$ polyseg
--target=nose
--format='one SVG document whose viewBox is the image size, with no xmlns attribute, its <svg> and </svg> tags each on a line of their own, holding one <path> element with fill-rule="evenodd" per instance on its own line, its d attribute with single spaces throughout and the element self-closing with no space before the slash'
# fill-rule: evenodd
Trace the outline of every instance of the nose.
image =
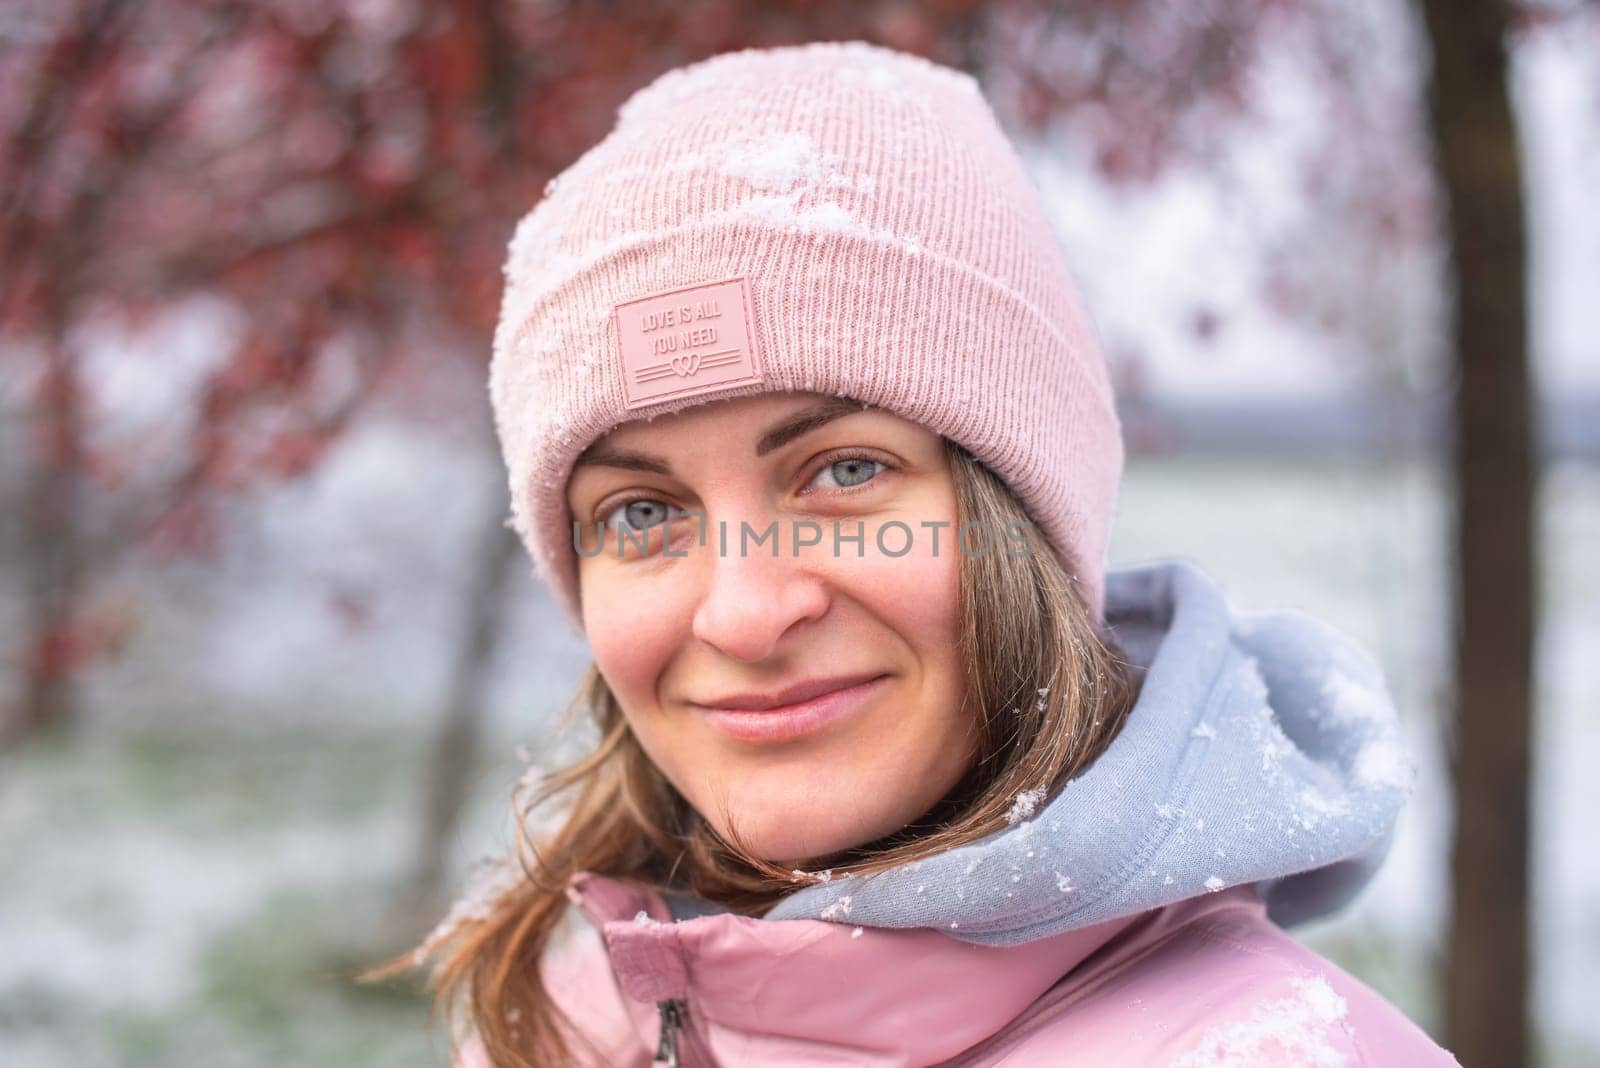
<svg viewBox="0 0 1600 1068">
<path fill-rule="evenodd" d="M 777 536 L 757 545 L 756 536 L 764 532 L 770 519 L 759 522 L 751 519 L 749 540 L 742 538 L 738 519 L 726 523 L 726 550 L 722 546 L 717 524 L 712 521 L 707 532 L 708 565 L 705 589 L 693 617 L 693 635 L 731 657 L 748 662 L 760 662 L 778 653 L 785 635 L 806 621 L 820 619 L 829 609 L 830 595 L 824 579 L 807 566 L 805 550 L 796 553 L 786 524 L 778 522 Z"/>
</svg>

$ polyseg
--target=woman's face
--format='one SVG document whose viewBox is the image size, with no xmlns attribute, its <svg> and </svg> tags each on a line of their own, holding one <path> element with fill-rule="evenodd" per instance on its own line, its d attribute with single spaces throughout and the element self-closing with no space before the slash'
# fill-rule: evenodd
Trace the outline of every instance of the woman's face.
<svg viewBox="0 0 1600 1068">
<path fill-rule="evenodd" d="M 730 815 L 758 856 L 793 867 L 896 831 L 932 808 L 960 779 L 972 760 L 971 713 L 961 708 L 965 685 L 958 653 L 958 554 L 955 489 L 940 437 L 916 423 L 839 398 L 794 391 L 709 402 L 666 416 L 622 424 L 593 444 L 576 465 L 566 493 L 580 536 L 579 572 L 583 622 L 596 662 L 648 756 L 688 801 L 724 836 Z M 800 702 L 784 692 L 798 689 L 833 693 Z"/>
</svg>

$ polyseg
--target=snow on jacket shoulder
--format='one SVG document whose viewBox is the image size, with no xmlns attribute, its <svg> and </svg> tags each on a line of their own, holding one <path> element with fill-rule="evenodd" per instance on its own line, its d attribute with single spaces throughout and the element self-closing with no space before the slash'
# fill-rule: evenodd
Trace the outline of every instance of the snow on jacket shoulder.
<svg viewBox="0 0 1600 1068">
<path fill-rule="evenodd" d="M 1410 1066 L 1459 1065 L 1457 1060 L 1393 1005 L 1355 977 L 1296 941 L 1266 916 L 1264 904 L 1252 888 L 1242 887 L 1147 913 L 1097 959 L 1086 962 L 989 1041 L 950 1062 L 954 1065 L 1159 1065 L 1186 1068 L 1233 1066 Z"/>
</svg>

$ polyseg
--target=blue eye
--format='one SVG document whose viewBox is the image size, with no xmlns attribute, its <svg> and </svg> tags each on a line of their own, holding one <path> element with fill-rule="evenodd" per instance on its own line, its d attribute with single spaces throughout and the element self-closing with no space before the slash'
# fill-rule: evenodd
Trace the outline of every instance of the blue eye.
<svg viewBox="0 0 1600 1068">
<path fill-rule="evenodd" d="M 828 474 L 832 479 L 835 486 L 823 488 L 851 489 L 863 485 L 869 481 L 886 465 L 876 460 L 862 456 L 839 457 L 818 470 L 816 479 Z"/>
<path fill-rule="evenodd" d="M 623 526 L 613 521 L 620 515 L 623 519 L 628 533 L 635 534 L 643 533 L 653 526 L 666 522 L 671 516 L 672 509 L 664 501 L 648 498 L 637 498 L 621 503 L 610 511 L 603 519 L 605 526 L 619 533 L 623 533 Z"/>
</svg>

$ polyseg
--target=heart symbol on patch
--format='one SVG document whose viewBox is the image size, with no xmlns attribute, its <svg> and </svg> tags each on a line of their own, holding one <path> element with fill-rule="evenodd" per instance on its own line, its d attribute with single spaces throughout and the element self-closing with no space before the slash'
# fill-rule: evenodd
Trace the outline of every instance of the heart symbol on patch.
<svg viewBox="0 0 1600 1068">
<path fill-rule="evenodd" d="M 697 371 L 700 364 L 700 353 L 695 353 L 685 356 L 673 357 L 670 362 L 673 370 L 679 377 L 687 377 L 692 375 Z"/>
</svg>

